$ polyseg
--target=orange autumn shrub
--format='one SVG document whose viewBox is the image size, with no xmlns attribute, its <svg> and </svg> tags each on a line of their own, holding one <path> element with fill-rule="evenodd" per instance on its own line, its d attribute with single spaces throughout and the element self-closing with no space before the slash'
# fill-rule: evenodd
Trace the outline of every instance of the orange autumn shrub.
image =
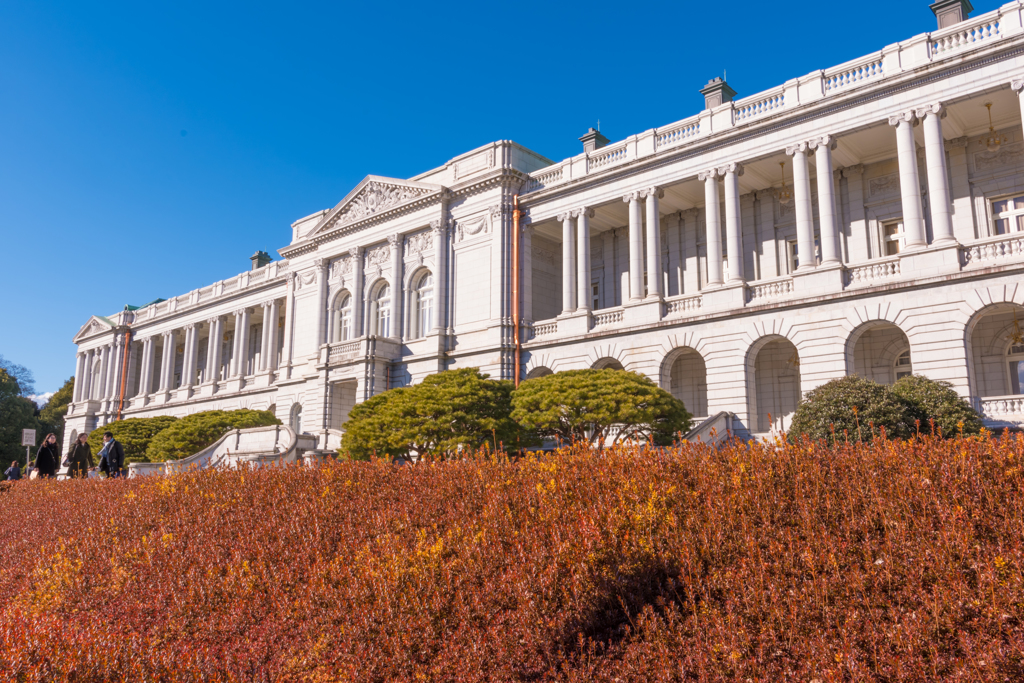
<svg viewBox="0 0 1024 683">
<path fill-rule="evenodd" d="M 517 461 L 480 454 L 462 461 L 397 467 L 385 462 L 191 473 L 124 481 L 19 482 L 0 495 L 0 516 L 10 522 L 0 530 L 0 681 L 778 681 L 1019 681 L 1024 677 L 1024 546 L 1023 437 L 982 438 L 841 444 L 731 444 L 718 450 L 698 445 L 595 453 L 583 447 Z"/>
</svg>

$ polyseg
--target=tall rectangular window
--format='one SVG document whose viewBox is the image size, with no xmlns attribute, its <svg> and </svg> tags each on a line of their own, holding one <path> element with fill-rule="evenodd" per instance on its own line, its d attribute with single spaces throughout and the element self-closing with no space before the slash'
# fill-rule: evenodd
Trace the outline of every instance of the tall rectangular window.
<svg viewBox="0 0 1024 683">
<path fill-rule="evenodd" d="M 1024 230 L 1024 196 L 1008 198 L 992 201 L 993 235 L 999 235 Z"/>
<path fill-rule="evenodd" d="M 905 237 L 902 219 L 882 223 L 884 251 L 886 256 L 891 256 L 899 254 L 905 246 Z"/>
</svg>

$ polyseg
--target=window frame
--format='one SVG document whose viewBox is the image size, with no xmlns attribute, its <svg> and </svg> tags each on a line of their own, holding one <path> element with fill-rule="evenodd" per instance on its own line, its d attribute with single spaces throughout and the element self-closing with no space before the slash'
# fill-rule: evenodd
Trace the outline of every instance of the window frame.
<svg viewBox="0 0 1024 683">
<path fill-rule="evenodd" d="M 1024 193 L 1017 193 L 991 198 L 988 201 L 990 220 L 989 226 L 991 237 L 1007 235 L 1017 232 L 1024 232 Z M 1001 202 L 1015 202 L 1015 208 L 997 214 L 996 205 Z M 999 232 L 998 224 L 1000 220 L 1005 220 L 1009 229 L 1004 232 Z M 1017 204 L 1021 208 L 1016 208 Z"/>
<path fill-rule="evenodd" d="M 1006 385 L 1009 395 L 1015 396 L 1024 394 L 1024 387 L 1021 386 L 1019 368 L 1016 377 L 1010 368 L 1010 363 L 1024 362 L 1024 344 L 1020 345 L 1015 345 L 1011 339 L 1004 354 L 1004 359 L 1003 366 L 1007 374 L 1007 381 Z M 1013 353 L 1015 347 L 1022 350 Z M 1017 384 L 1017 389 L 1014 391 L 1014 384 Z"/>
</svg>

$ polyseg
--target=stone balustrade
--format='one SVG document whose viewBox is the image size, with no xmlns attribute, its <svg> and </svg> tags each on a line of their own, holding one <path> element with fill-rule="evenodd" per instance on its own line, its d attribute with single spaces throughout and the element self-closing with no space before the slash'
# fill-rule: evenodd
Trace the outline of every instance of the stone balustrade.
<svg viewBox="0 0 1024 683">
<path fill-rule="evenodd" d="M 1024 395 L 1012 395 L 1010 396 L 986 397 L 975 398 L 975 409 L 987 418 L 998 419 L 1010 417 L 1020 417 L 1024 416 Z"/>
<path fill-rule="evenodd" d="M 624 313 L 622 307 L 593 313 L 593 328 L 617 324 L 622 322 Z"/>
<path fill-rule="evenodd" d="M 539 337 L 548 336 L 556 333 L 558 329 L 557 321 L 552 321 L 546 322 L 535 323 L 533 329 L 533 337 Z"/>
<path fill-rule="evenodd" d="M 791 296 L 794 291 L 794 284 L 791 277 L 786 277 L 762 282 L 756 282 L 748 285 L 748 303 L 755 305 Z"/>
<path fill-rule="evenodd" d="M 683 296 L 665 299 L 665 313 L 666 317 L 682 316 L 695 313 L 701 309 L 702 303 L 702 295 L 686 295 Z"/>
<path fill-rule="evenodd" d="M 1020 257 L 1024 252 L 1024 233 L 1013 233 L 983 240 L 961 247 L 965 267 L 1000 260 L 1009 257 Z"/>
<path fill-rule="evenodd" d="M 880 281 L 889 280 L 900 275 L 900 258 L 896 256 L 853 266 L 847 268 L 846 282 L 848 287 L 866 286 L 874 284 Z"/>
</svg>

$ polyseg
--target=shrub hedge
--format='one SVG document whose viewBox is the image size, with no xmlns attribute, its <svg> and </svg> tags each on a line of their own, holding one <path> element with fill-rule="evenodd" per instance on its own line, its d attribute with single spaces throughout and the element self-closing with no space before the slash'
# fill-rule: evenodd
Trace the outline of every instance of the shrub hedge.
<svg viewBox="0 0 1024 683">
<path fill-rule="evenodd" d="M 102 435 L 107 431 L 111 431 L 115 439 L 121 443 L 124 449 L 126 462 L 148 462 L 147 450 L 153 439 L 166 428 L 177 422 L 178 418 L 171 416 L 157 416 L 148 418 L 130 418 L 109 423 L 92 431 L 89 435 L 88 440 L 93 456 L 94 462 L 98 465 L 98 455 L 103 445 Z"/>
<path fill-rule="evenodd" d="M 230 411 L 217 410 L 200 412 L 187 416 L 176 421 L 152 439 L 145 453 L 150 462 L 160 462 L 188 457 L 212 444 L 230 430 L 282 424 L 272 412 L 241 409 Z"/>
<path fill-rule="evenodd" d="M 21 481 L 0 496 L 2 518 L 20 521 L 0 527 L 0 681 L 564 681 L 568 683 L 628 681 L 1020 681 L 1024 675 L 1024 436 L 839 443 L 687 445 L 669 450 L 615 449 L 598 456 L 583 447 L 514 462 L 484 457 L 399 468 L 384 462 L 198 472 L 139 480 Z"/>
</svg>

